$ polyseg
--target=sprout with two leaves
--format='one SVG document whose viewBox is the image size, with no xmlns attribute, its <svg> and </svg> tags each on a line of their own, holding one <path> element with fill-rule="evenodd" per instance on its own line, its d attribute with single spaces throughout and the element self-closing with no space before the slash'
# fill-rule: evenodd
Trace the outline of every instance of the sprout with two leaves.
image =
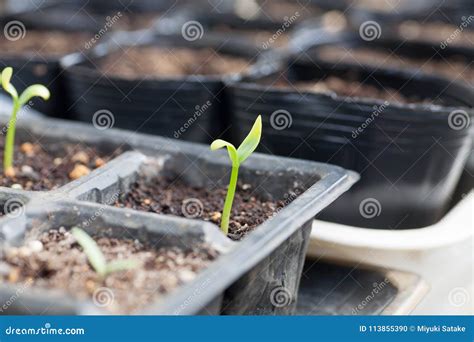
<svg viewBox="0 0 474 342">
<path fill-rule="evenodd" d="M 102 279 L 111 273 L 115 272 L 124 271 L 130 269 L 136 268 L 139 264 L 136 260 L 115 260 L 108 263 L 104 255 L 97 244 L 92 237 L 88 235 L 85 231 L 77 227 L 73 227 L 71 231 L 72 234 L 76 240 L 82 248 L 87 257 L 90 264 L 99 276 Z"/>
<path fill-rule="evenodd" d="M 222 214 L 221 225 L 221 230 L 227 235 L 229 227 L 230 215 L 237 185 L 239 169 L 240 165 L 255 151 L 260 141 L 262 129 L 262 121 L 261 116 L 258 116 L 250 132 L 241 144 L 237 149 L 230 143 L 220 139 L 214 140 L 210 146 L 211 150 L 215 150 L 226 147 L 232 163 L 232 168 L 230 180 Z"/>
<path fill-rule="evenodd" d="M 15 87 L 10 82 L 14 70 L 10 67 L 6 67 L 1 74 L 1 83 L 4 90 L 12 97 L 13 103 L 13 107 L 10 119 L 8 124 L 6 138 L 4 148 L 4 153 L 3 170 L 6 177 L 13 177 L 15 173 L 13 166 L 14 144 L 17 115 L 21 108 L 26 104 L 34 97 L 40 97 L 47 101 L 50 96 L 50 92 L 45 86 L 38 84 L 32 85 L 26 88 L 20 96 Z"/>
</svg>

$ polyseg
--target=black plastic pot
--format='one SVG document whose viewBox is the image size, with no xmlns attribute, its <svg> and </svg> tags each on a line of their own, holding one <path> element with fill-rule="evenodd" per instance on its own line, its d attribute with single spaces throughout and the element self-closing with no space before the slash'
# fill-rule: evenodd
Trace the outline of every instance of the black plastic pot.
<svg viewBox="0 0 474 342">
<path fill-rule="evenodd" d="M 473 121 L 474 111 L 466 107 L 457 108 L 462 104 L 466 105 L 472 100 L 466 87 L 435 77 L 391 70 L 371 70 L 367 67 L 359 67 L 336 64 L 327 69 L 328 63 L 315 65 L 311 58 L 295 55 L 284 59 L 273 75 L 264 77 L 250 77 L 229 86 L 232 102 L 232 132 L 236 141 L 242 139 L 251 126 L 251 117 L 261 113 L 265 124 L 260 151 L 275 154 L 336 164 L 361 173 L 361 181 L 322 213 L 320 218 L 341 223 L 364 227 L 391 229 L 417 228 L 435 223 L 444 215 L 464 166 L 471 147 L 471 126 L 458 127 L 454 125 L 455 118 Z M 400 93 L 406 96 L 420 96 L 425 100 L 437 101 L 444 105 L 434 105 L 427 103 L 404 104 L 371 99 L 360 99 L 330 94 L 320 94 L 273 86 L 282 75 L 291 82 L 315 80 L 332 76 L 359 80 L 377 87 L 400 89 Z M 365 212 L 367 203 L 376 203 L 376 213 Z"/>
<path fill-rule="evenodd" d="M 474 57 L 474 49 L 460 46 L 447 46 L 443 48 L 438 45 L 429 42 L 405 41 L 392 37 L 381 37 L 378 39 L 364 39 L 358 34 L 348 32 L 346 33 L 328 35 L 322 39 L 309 41 L 302 47 L 294 52 L 303 50 L 308 54 L 313 62 L 324 67 L 328 67 L 335 64 L 353 67 L 365 66 L 367 70 L 383 69 L 395 72 L 399 71 L 400 67 L 392 66 L 381 61 L 380 65 L 367 64 L 362 61 L 329 60 L 321 55 L 320 50 L 326 47 L 342 47 L 348 50 L 347 56 L 351 56 L 349 53 L 351 49 L 360 48 L 372 49 L 384 53 L 388 53 L 392 55 L 420 60 L 420 66 L 429 61 L 448 61 L 455 59 L 464 62 L 469 69 Z M 466 90 L 463 92 L 470 91 L 470 97 L 465 99 L 472 106 L 474 106 L 473 98 L 474 90 L 474 80 L 469 80 L 465 82 L 459 79 L 459 75 L 446 76 L 433 70 L 429 73 L 466 85 Z M 415 74 L 427 72 L 422 70 L 417 66 L 402 67 L 402 69 L 407 70 Z"/>
<path fill-rule="evenodd" d="M 257 1 L 258 9 L 250 10 L 242 7 L 239 2 L 231 1 L 224 1 L 193 3 L 171 14 L 168 19 L 157 23 L 156 27 L 157 31 L 165 33 L 174 32 L 180 33 L 188 23 L 199 23 L 205 32 L 224 33 L 228 36 L 247 39 L 255 43 L 262 51 L 277 48 L 285 48 L 290 36 L 294 29 L 307 19 L 322 14 L 321 10 L 306 0 L 295 2 L 283 0 L 270 2 Z M 273 15 L 266 7 L 279 5 L 290 4 L 293 8 L 284 11 L 284 16 Z"/>
<path fill-rule="evenodd" d="M 438 5 L 436 11 L 430 10 L 427 14 L 426 18 L 420 19 L 406 18 L 394 13 L 392 18 L 387 18 L 376 12 L 370 11 L 351 11 L 349 16 L 355 32 L 361 30 L 372 23 L 372 27 L 376 28 L 376 24 L 380 25 L 380 29 L 377 33 L 384 39 L 389 39 L 403 41 L 412 41 L 431 44 L 438 49 L 443 49 L 449 46 L 461 46 L 472 50 L 472 44 L 468 40 L 464 43 L 453 41 L 463 35 L 474 30 L 472 23 L 474 20 L 474 7 L 470 10 L 457 7 L 448 8 L 454 1 L 444 2 Z M 442 36 L 431 34 L 427 37 L 423 30 L 437 26 L 444 27 Z"/>
<path fill-rule="evenodd" d="M 106 76 L 95 67 L 101 58 L 111 53 L 134 46 L 147 46 L 152 45 L 170 47 L 186 47 L 194 49 L 205 48 L 213 48 L 223 54 L 247 58 L 251 64 L 253 58 L 259 54 L 255 46 L 245 41 L 207 34 L 198 40 L 188 41 L 180 35 L 144 35 L 140 33 L 124 35 L 115 39 L 113 44 L 97 46 L 92 55 L 86 58 L 79 54 L 69 56 L 63 60 L 69 98 L 70 109 L 76 113 L 78 120 L 91 123 L 96 112 L 106 109 L 113 114 L 116 127 L 131 129 L 136 131 L 200 142 L 208 142 L 214 138 L 223 134 L 228 128 L 229 119 L 226 113 L 226 94 L 223 81 L 228 77 L 237 77 L 237 75 L 220 75 L 208 76 L 194 75 L 183 77 L 166 78 L 128 79 L 112 76 Z"/>
<path fill-rule="evenodd" d="M 65 88 L 60 67 L 59 60 L 65 55 L 45 55 L 34 52 L 28 53 L 8 54 L 2 53 L 0 48 L 0 66 L 3 68 L 9 66 L 13 67 L 14 71 L 12 82 L 19 92 L 23 91 L 26 87 L 32 84 L 39 83 L 47 86 L 51 93 L 51 97 L 47 102 L 40 99 L 33 99 L 31 103 L 31 107 L 49 116 L 62 117 L 67 117 L 65 102 L 66 95 L 64 89 Z M 26 36 L 28 32 L 39 31 L 60 31 L 65 34 L 81 32 L 90 33 L 91 38 L 96 31 L 96 26 L 82 26 L 73 21 L 70 25 L 64 21 L 64 17 L 60 18 L 63 20 L 50 21 L 48 17 L 44 20 L 28 20 L 32 18 L 37 18 L 41 9 L 33 13 L 29 12 L 1 19 L 5 30 L 10 27 L 13 40 L 20 39 L 22 34 Z M 77 51 L 84 51 L 87 40 L 84 43 L 77 47 Z"/>
<path fill-rule="evenodd" d="M 161 302 L 142 312 L 146 314 L 197 314 L 208 308 L 212 314 L 224 292 L 222 312 L 226 314 L 291 314 L 294 310 L 312 220 L 316 214 L 350 187 L 358 179 L 356 174 L 338 167 L 323 164 L 254 154 L 241 168 L 241 180 L 254 186 L 260 196 L 269 199 L 283 198 L 295 185 L 305 189 L 296 199 L 250 233 L 241 242 L 227 243 L 232 247 L 191 283 L 180 288 Z M 99 229 L 111 224 L 116 234 L 120 234 L 120 227 L 135 231 L 141 227 L 160 234 L 159 222 L 169 222 L 172 227 L 182 226 L 176 233 L 173 227 L 170 239 L 177 235 L 187 238 L 190 234 L 187 228 L 192 226 L 197 239 L 216 242 L 209 234 L 221 234 L 218 227 L 202 221 L 167 217 L 149 213 L 140 213 L 127 209 L 119 209 L 100 204 L 85 204 L 74 199 L 110 203 L 114 196 L 127 192 L 136 177 L 157 175 L 177 175 L 196 186 L 225 185 L 229 169 L 229 161 L 225 153 L 213 153 L 205 146 L 111 129 L 99 131 L 87 125 L 56 120 L 38 119 L 24 125 L 32 132 L 51 132 L 51 138 L 61 139 L 74 130 L 74 136 L 70 138 L 95 144 L 100 141 L 111 145 L 126 143 L 138 151 L 126 153 L 90 174 L 86 180 L 62 190 L 31 198 L 25 206 L 25 215 L 0 220 L 0 231 L 4 241 L 21 241 L 24 228 L 29 229 L 35 217 L 49 227 L 51 222 L 67 226 L 78 224 L 97 212 L 105 215 L 94 215 L 95 219 L 91 229 Z M 33 300 L 35 290 L 24 292 L 24 306 L 35 308 L 44 305 L 44 301 Z M 61 312 L 73 313 L 101 313 L 83 305 L 71 304 Z M 7 298 L 15 289 L 0 287 L 1 297 Z M 54 216 L 46 220 L 48 210 Z"/>
</svg>

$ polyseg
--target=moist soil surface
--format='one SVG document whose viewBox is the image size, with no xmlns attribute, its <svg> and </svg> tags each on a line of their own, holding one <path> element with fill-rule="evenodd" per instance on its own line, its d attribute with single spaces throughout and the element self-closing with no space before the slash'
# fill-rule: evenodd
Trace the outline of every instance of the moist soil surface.
<svg viewBox="0 0 474 342">
<path fill-rule="evenodd" d="M 463 46 L 471 48 L 474 46 L 474 31 L 467 29 L 460 30 L 459 26 L 442 23 L 425 23 L 421 24 L 415 21 L 405 21 L 397 27 L 397 32 L 402 39 L 407 40 L 431 42 L 436 43 L 439 45 L 443 43 L 449 46 Z"/>
<path fill-rule="evenodd" d="M 149 181 L 139 180 L 133 184 L 130 191 L 116 202 L 114 206 L 129 208 L 144 211 L 205 220 L 220 225 L 223 206 L 227 191 L 227 188 L 198 188 L 190 186 L 181 180 L 172 181 L 161 177 Z M 281 201 L 262 201 L 254 193 L 254 189 L 248 184 L 238 184 L 230 217 L 229 232 L 228 236 L 234 240 L 239 240 L 290 202 L 289 200 Z"/>
<path fill-rule="evenodd" d="M 52 56 L 58 56 L 78 51 L 82 49 L 84 45 L 91 37 L 89 34 L 83 33 L 67 33 L 56 31 L 39 31 L 27 30 L 24 37 L 16 40 L 9 40 L 3 34 L 0 40 L 0 54 L 28 54 L 47 57 Z"/>
<path fill-rule="evenodd" d="M 426 73 L 441 76 L 453 80 L 461 81 L 474 86 L 474 67 L 468 63 L 463 57 L 453 58 L 446 60 L 428 59 L 430 60 L 411 58 L 380 50 L 375 50 L 364 48 L 356 48 L 348 50 L 344 48 L 331 46 L 318 49 L 319 56 L 324 60 L 336 63 L 344 62 L 346 63 L 371 65 L 375 68 L 388 67 L 404 69 L 418 69 Z"/>
<path fill-rule="evenodd" d="M 101 71 L 112 76 L 117 76 L 129 79 L 143 78 L 176 77 L 192 75 L 219 75 L 244 72 L 249 66 L 249 61 L 243 58 L 234 57 L 221 54 L 212 49 L 207 48 L 201 49 L 154 47 L 148 46 L 127 49 L 125 52 L 112 53 L 99 62 Z"/>
<path fill-rule="evenodd" d="M 120 148 L 109 155 L 105 155 L 94 147 L 78 144 L 59 143 L 51 147 L 51 151 L 47 151 L 40 145 L 26 142 L 15 146 L 14 153 L 14 163 L 15 175 L 12 177 L 8 177 L 2 174 L 0 177 L 0 186 L 18 188 L 18 189 L 38 191 L 52 190 L 60 187 L 71 181 L 86 175 L 96 168 L 102 166 L 105 162 L 122 153 Z M 0 166 L 3 171 L 4 140 L 0 141 Z"/>
<path fill-rule="evenodd" d="M 412 103 L 421 102 L 415 99 L 411 99 L 407 98 L 394 89 L 388 87 L 380 88 L 370 85 L 364 84 L 358 81 L 352 81 L 334 76 L 330 76 L 325 79 L 312 82 L 304 81 L 289 82 L 285 80 L 279 80 L 275 85 L 282 88 L 289 88 L 293 90 L 318 93 L 334 93 L 340 96 L 344 96 L 356 98 L 370 98 L 389 101 L 388 102 Z"/>
<path fill-rule="evenodd" d="M 157 247 L 145 245 L 136 240 L 93 236 L 108 262 L 115 260 L 133 260 L 137 262 L 137 268 L 111 273 L 101 280 L 89 264 L 87 257 L 71 233 L 62 227 L 42 234 L 37 240 L 29 240 L 24 246 L 7 248 L 1 262 L 1 277 L 4 283 L 26 283 L 30 286 L 49 289 L 59 289 L 80 300 L 90 300 L 99 307 L 115 314 L 125 314 L 132 313 L 151 304 L 179 286 L 194 279 L 199 271 L 206 268 L 219 254 L 206 244 L 191 245 L 187 250 L 176 247 Z"/>
</svg>

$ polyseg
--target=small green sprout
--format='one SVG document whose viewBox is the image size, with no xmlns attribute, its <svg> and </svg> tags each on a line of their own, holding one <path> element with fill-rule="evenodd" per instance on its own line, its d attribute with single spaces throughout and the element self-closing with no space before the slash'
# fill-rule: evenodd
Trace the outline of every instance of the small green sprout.
<svg viewBox="0 0 474 342">
<path fill-rule="evenodd" d="M 230 143 L 220 139 L 214 140 L 210 146 L 211 150 L 215 150 L 226 147 L 230 158 L 232 162 L 232 168 L 230 180 L 222 214 L 221 225 L 221 229 L 226 235 L 228 232 L 230 215 L 237 185 L 238 175 L 240 165 L 252 154 L 257 147 L 260 141 L 262 129 L 262 122 L 260 114 L 256 120 L 250 132 L 241 144 L 237 149 Z"/>
<path fill-rule="evenodd" d="M 6 67 L 1 74 L 1 82 L 3 89 L 13 98 L 13 108 L 7 129 L 6 139 L 4 149 L 4 159 L 3 166 L 5 176 L 11 177 L 15 175 L 13 167 L 13 158 L 15 134 L 15 130 L 17 118 L 17 114 L 23 105 L 29 102 L 34 97 L 40 97 L 47 101 L 50 96 L 50 92 L 45 86 L 38 84 L 32 85 L 26 88 L 23 93 L 19 96 L 17 91 L 13 85 L 10 82 L 13 72 L 12 67 Z"/>
<path fill-rule="evenodd" d="M 100 277 L 100 278 L 104 278 L 111 273 L 130 269 L 138 267 L 138 262 L 134 260 L 118 260 L 107 263 L 104 255 L 97 244 L 92 237 L 91 237 L 83 230 L 74 226 L 71 231 L 73 235 L 77 241 L 81 246 L 89 261 L 91 265 Z"/>
</svg>

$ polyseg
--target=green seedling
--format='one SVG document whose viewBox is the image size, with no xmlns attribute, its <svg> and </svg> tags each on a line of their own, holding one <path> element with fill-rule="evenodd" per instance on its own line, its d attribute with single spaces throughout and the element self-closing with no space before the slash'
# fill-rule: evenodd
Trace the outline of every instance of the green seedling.
<svg viewBox="0 0 474 342">
<path fill-rule="evenodd" d="M 242 163 L 254 152 L 260 142 L 262 129 L 262 123 L 261 116 L 258 116 L 252 128 L 247 136 L 237 149 L 230 143 L 220 139 L 214 140 L 210 146 L 211 150 L 215 150 L 226 147 L 232 163 L 232 168 L 230 180 L 222 214 L 221 223 L 221 229 L 226 235 L 228 232 L 230 215 L 237 185 L 239 168 Z"/>
<path fill-rule="evenodd" d="M 10 82 L 14 70 L 10 67 L 6 67 L 1 74 L 1 82 L 3 89 L 13 98 L 13 107 L 12 112 L 7 129 L 6 139 L 4 147 L 4 154 L 3 171 L 6 176 L 11 177 L 15 175 L 13 167 L 13 160 L 14 146 L 16 122 L 17 120 L 17 115 L 22 106 L 26 104 L 34 97 L 40 97 L 47 101 L 50 96 L 50 92 L 45 86 L 38 84 L 32 85 L 26 88 L 20 96 L 14 86 Z"/>
<path fill-rule="evenodd" d="M 94 269 L 101 278 L 104 278 L 111 273 L 135 268 L 138 266 L 138 262 L 134 260 L 118 260 L 107 263 L 104 255 L 97 244 L 92 237 L 91 237 L 83 230 L 74 226 L 71 231 L 73 235 L 79 244 L 82 248 L 87 257 L 89 262 Z"/>
</svg>

